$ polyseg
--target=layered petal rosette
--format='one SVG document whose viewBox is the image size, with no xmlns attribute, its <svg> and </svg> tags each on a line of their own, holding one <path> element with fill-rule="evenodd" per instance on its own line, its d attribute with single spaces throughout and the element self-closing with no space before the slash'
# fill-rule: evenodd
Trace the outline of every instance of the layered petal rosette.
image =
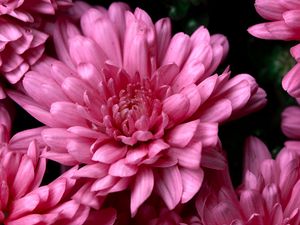
<svg viewBox="0 0 300 225">
<path fill-rule="evenodd" d="M 299 205 L 300 177 L 300 164 L 299 146 L 287 146 L 281 150 L 276 159 L 272 159 L 269 151 L 265 145 L 257 138 L 252 137 L 247 140 L 245 155 L 245 162 L 243 182 L 238 191 L 239 197 L 235 195 L 232 188 L 225 184 L 218 189 L 212 188 L 208 189 L 209 191 L 201 193 L 198 201 L 197 208 L 200 216 L 204 224 L 214 225 L 233 224 L 249 225 L 264 224 L 274 225 L 295 224 L 300 224 Z"/>
<path fill-rule="evenodd" d="M 56 10 L 60 8 L 63 8 L 67 6 L 71 6 L 72 2 L 72 0 L 21 0 L 5 0 L 7 1 L 2 1 L 0 5 L 0 16 L 8 16 L 13 17 L 20 21 L 33 23 L 38 15 L 54 15 Z"/>
<path fill-rule="evenodd" d="M 59 61 L 46 57 L 33 67 L 32 71 L 28 72 L 23 80 L 24 94 L 11 91 L 10 96 L 32 115 L 49 127 L 42 132 L 43 141 L 51 148 L 44 156 L 66 165 L 83 165 L 74 175 L 78 178 L 85 178 L 92 191 L 102 195 L 127 189 L 131 189 L 131 211 L 134 215 L 138 208 L 154 191 L 162 197 L 169 209 L 173 209 L 177 204 L 189 201 L 198 191 L 202 183 L 203 171 L 200 165 L 221 169 L 224 165 L 224 159 L 215 148 L 218 142 L 218 124 L 261 108 L 265 102 L 265 94 L 249 74 L 242 74 L 230 79 L 228 69 L 220 75 L 211 75 L 228 52 L 228 44 L 226 38 L 219 34 L 210 36 L 206 28 L 200 27 L 190 36 L 183 33 L 178 33 L 171 37 L 171 27 L 169 19 L 162 19 L 154 24 L 149 16 L 142 9 L 136 9 L 134 13 L 129 12 L 127 4 L 113 3 L 108 10 L 101 8 L 92 8 L 83 14 L 80 21 L 82 26 L 78 27 L 62 17 L 58 22 L 54 32 L 54 39 Z"/>
<path fill-rule="evenodd" d="M 256 11 L 264 18 L 270 21 L 265 23 L 258 24 L 253 26 L 248 29 L 249 33 L 256 37 L 264 39 L 283 40 L 295 40 L 300 41 L 300 4 L 298 1 L 288 0 L 256 0 L 255 5 Z M 299 62 L 300 58 L 300 44 L 294 46 L 290 51 L 293 57 L 296 59 L 297 63 L 285 76 L 282 82 L 283 88 L 292 96 L 300 100 L 300 81 L 299 74 L 300 66 Z"/>
<path fill-rule="evenodd" d="M 271 22 L 262 23 L 251 27 L 248 30 L 251 34 L 259 38 L 265 39 L 286 40 L 300 40 L 300 19 L 299 15 L 300 9 L 300 4 L 298 1 L 288 0 L 256 0 L 255 5 L 256 11 L 265 19 L 271 21 Z"/>
<path fill-rule="evenodd" d="M 259 139 L 253 138 L 249 138 L 246 144 L 245 162 L 244 179 L 240 194 L 240 203 L 247 218 L 253 217 L 257 221 L 263 224 L 299 224 L 300 222 L 299 206 L 300 176 L 300 163 L 299 146 L 298 144 L 298 149 L 288 145 L 280 151 L 275 160 L 272 159 L 268 149 Z"/>
<path fill-rule="evenodd" d="M 29 144 L 30 137 L 37 137 L 40 129 L 29 130 L 17 134 L 9 141 L 10 123 L 10 118 L 5 108 L 1 106 L 0 109 L 1 124 L 0 137 L 1 135 L 0 152 L 0 181 L 1 185 L 0 192 L 0 223 L 7 225 L 29 224 L 33 225 L 42 224 L 61 224 L 61 222 L 66 222 L 69 224 L 83 224 L 89 215 L 90 207 L 80 204 L 80 201 L 70 199 L 76 180 L 72 178 L 77 169 L 74 167 L 49 184 L 44 186 L 40 186 L 46 169 L 46 159 L 40 157 L 41 150 L 36 140 L 31 139 Z"/>
<path fill-rule="evenodd" d="M 40 26 L 42 24 L 49 20 L 48 15 L 54 15 L 56 10 L 71 5 L 71 1 L 67 0 L 49 1 L 51 0 L 27 0 L 23 1 L 14 0 L 0 2 L 0 73 L 5 76 L 6 80 L 10 83 L 15 85 L 29 69 L 42 55 L 44 51 L 44 45 L 48 36 Z M 3 88 L 0 86 L 0 98 L 4 98 L 5 94 Z"/>
</svg>

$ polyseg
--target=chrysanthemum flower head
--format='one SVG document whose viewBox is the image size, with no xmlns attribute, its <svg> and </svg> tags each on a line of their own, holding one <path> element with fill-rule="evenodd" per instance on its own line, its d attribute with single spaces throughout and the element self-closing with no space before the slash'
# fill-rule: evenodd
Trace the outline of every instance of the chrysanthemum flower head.
<svg viewBox="0 0 300 225">
<path fill-rule="evenodd" d="M 18 133 L 10 139 L 9 135 L 10 131 L 10 118 L 6 109 L 1 104 L 0 109 L 0 183 L 0 223 L 7 225 L 15 225 L 28 224 L 35 225 L 42 224 L 49 225 L 60 224 L 63 222 L 70 224 L 84 224 L 88 225 L 90 220 L 95 222 L 94 218 L 101 219 L 114 220 L 115 215 L 113 209 L 108 209 L 100 210 L 94 215 L 90 211 L 90 207 L 86 205 L 82 205 L 81 202 L 76 200 L 78 195 L 84 196 L 84 198 L 89 198 L 91 202 L 96 197 L 75 187 L 76 180 L 72 178 L 77 168 L 75 167 L 64 173 L 48 185 L 40 186 L 43 179 L 46 167 L 46 159 L 40 156 L 41 152 L 45 150 L 39 146 L 41 128 L 33 129 Z M 113 223 L 106 223 L 109 225 Z"/>
<path fill-rule="evenodd" d="M 258 86 L 253 78 L 247 74 L 238 75 L 230 80 L 228 68 L 220 76 L 212 74 L 228 52 L 228 44 L 226 38 L 219 34 L 211 36 L 205 27 L 200 27 L 190 36 L 183 33 L 178 33 L 171 37 L 171 27 L 169 19 L 161 19 L 154 24 L 149 16 L 142 9 L 136 9 L 133 13 L 128 10 L 128 6 L 122 3 L 113 3 L 108 10 L 101 8 L 91 8 L 81 16 L 79 27 L 64 18 L 59 19 L 54 32 L 54 39 L 59 61 L 46 57 L 26 74 L 23 84 L 27 97 L 17 92 L 10 92 L 10 96 L 36 118 L 48 126 L 42 133 L 43 140 L 51 149 L 43 155 L 66 165 L 83 164 L 75 175 L 78 178 L 86 178 L 91 190 L 100 196 L 130 188 L 131 192 L 131 210 L 134 215 L 138 208 L 154 191 L 161 196 L 170 210 L 178 204 L 188 202 L 198 191 L 202 183 L 203 173 L 201 165 L 221 169 L 224 165 L 223 157 L 215 150 L 218 140 L 217 134 L 218 124 L 234 117 L 238 117 L 262 107 L 265 102 L 265 93 Z"/>
<path fill-rule="evenodd" d="M 270 21 L 252 26 L 248 30 L 249 33 L 256 37 L 264 39 L 281 40 L 300 40 L 300 19 L 299 15 L 300 9 L 300 4 L 298 1 L 284 0 L 256 0 L 255 5 L 256 11 L 264 18 Z M 300 44 L 294 46 L 290 51 L 293 57 L 296 59 L 297 63 L 285 76 L 282 82 L 283 88 L 292 96 L 300 100 L 300 87 L 299 76 L 298 76 L 300 69 L 299 59 L 300 59 Z"/>
<path fill-rule="evenodd" d="M 299 205 L 300 177 L 300 172 L 299 168 L 300 164 L 299 151 L 288 145 L 280 151 L 276 159 L 272 159 L 269 151 L 265 145 L 257 138 L 251 137 L 246 141 L 245 154 L 245 165 L 244 169 L 243 182 L 238 191 L 239 198 L 227 184 L 220 185 L 219 189 L 213 188 L 209 188 L 204 192 L 201 193 L 196 206 L 204 224 L 214 225 L 223 224 L 242 224 L 246 225 L 263 224 L 277 225 L 290 224 L 300 224 Z"/>
<path fill-rule="evenodd" d="M 0 6 L 0 72 L 6 79 L 9 83 L 14 84 L 18 82 L 29 69 L 42 55 L 44 51 L 44 44 L 48 36 L 46 33 L 41 30 L 38 24 L 43 23 L 49 20 L 49 18 L 45 18 L 46 15 L 54 15 L 57 9 L 71 5 L 71 1 L 67 0 L 50 1 L 30 0 L 22 1 L 12 0 L 10 1 L 1 1 Z M 5 96 L 4 90 L 0 86 L 0 98 L 4 98 Z"/>
</svg>

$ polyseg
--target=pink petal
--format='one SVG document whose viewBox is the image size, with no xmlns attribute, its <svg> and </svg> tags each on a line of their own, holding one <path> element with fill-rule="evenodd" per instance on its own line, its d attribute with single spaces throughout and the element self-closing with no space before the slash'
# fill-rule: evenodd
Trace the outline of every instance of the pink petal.
<svg viewBox="0 0 300 225">
<path fill-rule="evenodd" d="M 112 62 L 114 64 L 120 66 L 122 65 L 122 58 L 120 45 L 117 31 L 112 21 L 109 20 L 108 15 L 104 16 L 102 16 L 92 23 L 93 24 L 92 29 L 85 29 L 85 27 L 91 27 L 91 23 L 87 24 L 82 23 L 85 21 L 81 20 L 81 26 L 83 29 L 84 34 L 88 37 L 92 38 L 100 47 Z"/>
<path fill-rule="evenodd" d="M 94 41 L 88 38 L 78 35 L 69 39 L 69 46 L 70 54 L 75 64 L 78 65 L 81 63 L 91 63 L 95 66 L 100 70 L 107 58 L 106 54 L 103 51 Z"/>
<path fill-rule="evenodd" d="M 107 175 L 107 176 L 100 178 L 95 181 L 91 187 L 91 191 L 99 191 L 104 190 L 108 188 L 110 188 L 120 179 L 115 177 L 114 177 L 110 175 Z M 122 177 L 121 179 L 123 179 Z"/>
<path fill-rule="evenodd" d="M 158 20 L 155 24 L 155 28 L 157 36 L 157 47 L 158 51 L 157 55 L 158 62 L 162 62 L 163 59 L 167 50 L 168 46 L 170 42 L 171 36 L 171 23 L 169 18 L 165 18 Z M 159 64 L 158 66 L 160 66 Z"/>
<path fill-rule="evenodd" d="M 67 20 L 58 20 L 58 21 L 54 30 L 53 37 L 53 39 L 55 43 L 55 49 L 59 59 L 66 63 L 66 64 L 72 68 L 73 67 L 73 62 L 69 52 L 69 46 L 68 42 L 70 38 L 80 33 L 76 26 L 71 23 Z"/>
<path fill-rule="evenodd" d="M 202 184 L 204 173 L 202 169 L 200 168 L 196 170 L 187 169 L 185 168 L 181 168 L 180 170 L 182 181 L 183 187 L 183 191 L 181 201 L 181 203 L 185 203 L 192 199 L 199 190 Z"/>
<path fill-rule="evenodd" d="M 176 123 L 182 120 L 185 116 L 188 111 L 189 107 L 189 103 L 188 98 L 181 94 L 175 94 L 163 100 L 163 110 L 174 123 Z"/>
<path fill-rule="evenodd" d="M 126 29 L 124 44 L 124 54 L 123 59 L 124 69 L 132 76 L 138 72 L 141 78 L 145 78 L 149 77 L 151 73 L 149 52 L 147 42 L 147 28 L 143 28 L 142 25 L 137 23 L 131 23 L 130 27 Z"/>
<path fill-rule="evenodd" d="M 182 197 L 183 187 L 181 175 L 179 170 L 177 166 L 172 166 L 174 167 L 165 168 L 157 171 L 155 175 L 155 188 L 157 192 L 161 197 L 162 198 L 169 209 L 170 210 L 174 209 L 176 206 L 180 201 Z"/>
<path fill-rule="evenodd" d="M 108 172 L 108 166 L 104 164 L 98 163 L 93 163 L 95 164 L 87 165 L 86 165 L 82 167 L 77 171 L 75 172 L 74 177 L 78 177 L 95 178 L 100 178 L 106 176 Z"/>
<path fill-rule="evenodd" d="M 171 146 L 183 148 L 184 147 L 189 143 L 194 136 L 195 132 L 196 132 L 200 121 L 199 120 L 196 120 L 182 124 L 179 125 L 173 128 L 167 135 L 167 141 Z"/>
<path fill-rule="evenodd" d="M 83 139 L 79 140 L 72 140 L 68 142 L 67 147 L 68 152 L 73 158 L 79 162 L 83 163 L 88 164 L 92 163 L 92 154 L 90 150 L 91 145 L 92 143 Z"/>
<path fill-rule="evenodd" d="M 261 196 L 257 192 L 248 190 L 250 191 L 245 191 L 241 193 L 240 199 L 240 203 L 243 207 L 244 210 L 243 210 L 247 218 L 249 218 L 253 215 L 257 214 L 262 216 L 264 215 L 264 211 L 263 204 Z"/>
<path fill-rule="evenodd" d="M 285 22 L 283 21 L 278 21 L 274 22 L 264 23 L 256 25 L 255 25 L 249 28 L 248 27 L 248 32 L 254 36 L 260 38 L 265 39 L 284 40 L 298 40 L 300 37 L 300 33 L 295 30 L 287 26 Z"/>
<path fill-rule="evenodd" d="M 128 150 L 127 155 L 126 153 L 125 163 L 130 164 L 137 164 L 141 162 L 147 155 L 148 153 L 148 148 L 146 146 L 142 145 L 138 146 Z"/>
<path fill-rule="evenodd" d="M 83 118 L 81 117 L 79 111 L 78 113 L 77 107 L 76 105 L 70 102 L 56 102 L 52 104 L 50 110 L 51 115 L 53 115 L 54 119 L 65 125 L 67 127 L 69 127 L 75 125 L 86 127 L 87 127 L 87 121 Z"/>
<path fill-rule="evenodd" d="M 158 139 L 153 141 L 148 145 L 149 153 L 148 151 L 148 156 L 151 158 L 157 155 L 162 151 L 168 149 L 170 146 L 161 139 Z"/>
<path fill-rule="evenodd" d="M 260 166 L 263 161 L 267 159 L 271 159 L 271 155 L 267 147 L 257 138 L 253 137 L 249 137 L 246 141 L 244 151 L 245 151 L 244 158 L 244 172 L 248 170 L 257 175 L 260 173 Z"/>
<path fill-rule="evenodd" d="M 190 40 L 189 36 L 183 33 L 178 33 L 174 36 L 173 36 L 171 40 L 168 48 L 165 54 L 165 56 L 163 60 L 162 65 L 170 64 L 174 63 L 178 65 L 179 68 L 181 68 L 187 57 L 190 52 L 191 46 Z"/>
<path fill-rule="evenodd" d="M 227 167 L 227 163 L 226 159 L 223 154 L 216 150 L 217 149 L 212 149 L 208 148 L 207 149 L 203 149 L 202 151 L 201 166 L 204 167 L 210 168 L 216 170 L 223 170 Z"/>
<path fill-rule="evenodd" d="M 279 202 L 280 202 L 280 194 L 278 189 L 276 185 L 274 184 L 270 184 L 272 185 L 266 185 L 263 190 L 262 195 L 266 204 L 267 209 L 270 214 L 271 214 L 272 211 L 275 204 Z"/>
<path fill-rule="evenodd" d="M 292 106 L 285 109 L 282 114 L 282 122 L 281 127 L 284 134 L 290 138 L 296 139 L 300 139 L 300 127 L 296 124 L 299 124 L 300 122 L 300 108 L 295 106 Z"/>
<path fill-rule="evenodd" d="M 92 192 L 90 188 L 91 188 L 90 183 L 88 182 L 86 182 L 71 198 L 82 205 L 94 208 L 95 209 L 99 210 L 102 204 L 103 200 L 99 199 L 101 198 L 96 197 L 96 192 Z"/>
<path fill-rule="evenodd" d="M 282 85 L 284 89 L 285 90 L 292 96 L 297 98 L 300 97 L 300 76 L 297 75 L 300 73 L 300 63 L 297 63 L 284 77 L 282 81 Z"/>
<path fill-rule="evenodd" d="M 205 107 L 207 108 L 198 112 L 201 113 L 199 118 L 201 121 L 208 122 L 216 122 L 218 123 L 223 122 L 231 116 L 232 110 L 231 101 L 230 101 L 227 99 L 221 99 L 221 100 L 214 102 L 210 103 L 210 105 Z M 197 111 L 196 115 L 198 113 Z"/>
<path fill-rule="evenodd" d="M 257 11 L 261 16 L 267 20 L 281 20 L 282 18 L 282 13 L 286 10 L 279 1 L 275 0 L 270 0 L 266 1 L 262 0 L 256 0 L 255 3 L 255 7 Z"/>
<path fill-rule="evenodd" d="M 66 153 L 47 152 L 46 152 L 42 154 L 42 157 L 44 157 L 60 163 L 64 165 L 72 166 L 77 165 L 78 165 L 78 161 L 73 158 L 70 154 Z"/>
<path fill-rule="evenodd" d="M 204 123 L 202 122 L 198 124 L 197 131 L 196 130 L 195 135 L 192 139 L 196 142 L 201 142 L 203 147 L 212 146 L 216 146 L 216 145 L 218 141 L 218 124 L 214 123 Z"/>
<path fill-rule="evenodd" d="M 126 164 L 125 159 L 121 159 L 111 165 L 109 169 L 109 174 L 113 176 L 120 177 L 130 177 L 136 174 L 138 170 L 138 166 L 130 164 Z"/>
<path fill-rule="evenodd" d="M 34 179 L 34 167 L 31 160 L 26 156 L 23 156 L 19 166 L 19 168 L 15 176 L 13 184 L 13 192 L 15 196 L 16 199 L 21 197 L 25 195 L 24 194 L 29 192 L 30 190 L 30 186 L 31 186 Z M 26 177 L 26 179 L 23 178 Z"/>
<path fill-rule="evenodd" d="M 154 185 L 154 178 L 152 170 L 148 168 L 143 168 L 141 169 L 140 169 L 136 176 L 134 184 L 132 189 L 131 196 L 130 207 L 132 216 L 134 216 L 136 213 L 141 204 L 149 197 L 152 192 Z"/>
<path fill-rule="evenodd" d="M 189 105 L 189 109 L 186 115 L 186 118 L 190 118 L 198 109 L 200 107 L 201 101 L 201 96 L 199 91 L 197 87 L 197 86 L 193 85 L 190 85 L 181 90 L 181 94 L 185 95 L 189 100 L 190 104 Z"/>
<path fill-rule="evenodd" d="M 202 147 L 201 142 L 195 143 L 194 143 L 184 147 L 185 148 L 176 148 L 172 147 L 168 150 L 168 154 L 174 159 L 178 160 L 178 164 L 183 167 L 185 168 L 196 169 L 200 167 L 201 157 Z"/>
<path fill-rule="evenodd" d="M 18 199 L 12 202 L 11 207 L 11 211 L 10 218 L 17 218 L 25 214 L 26 213 L 33 211 L 37 206 L 39 203 L 39 196 L 36 194 L 29 194 L 31 195 L 26 195 L 25 197 Z"/>
<path fill-rule="evenodd" d="M 44 142 L 49 146 L 53 148 L 54 151 L 62 152 L 66 152 L 66 148 L 69 140 L 76 137 L 75 135 L 69 132 L 65 129 L 61 128 L 47 128 L 49 129 L 44 129 L 41 134 Z"/>
<path fill-rule="evenodd" d="M 288 26 L 293 27 L 295 29 L 299 29 L 300 27 L 299 23 L 300 21 L 300 15 L 299 17 L 300 10 L 298 9 L 293 10 L 287 11 L 283 13 L 283 18 L 285 22 Z"/>
<path fill-rule="evenodd" d="M 98 161 L 104 163 L 110 164 L 115 162 L 122 158 L 126 155 L 127 151 L 127 147 L 125 146 L 120 146 L 114 143 L 106 143 L 108 144 L 104 144 L 97 149 L 94 154 L 92 158 L 93 160 Z"/>
</svg>

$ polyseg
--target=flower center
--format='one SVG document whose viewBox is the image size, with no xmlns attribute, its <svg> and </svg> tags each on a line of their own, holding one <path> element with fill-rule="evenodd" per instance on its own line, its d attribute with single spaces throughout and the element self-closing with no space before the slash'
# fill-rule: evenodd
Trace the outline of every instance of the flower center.
<svg viewBox="0 0 300 225">
<path fill-rule="evenodd" d="M 110 97 L 105 105 L 102 105 L 103 125 L 105 126 L 105 130 L 108 135 L 127 144 L 132 145 L 140 141 L 146 141 L 153 138 L 153 131 L 155 134 L 159 116 L 161 113 L 161 105 L 160 100 L 157 99 L 153 93 L 149 83 L 146 81 L 142 83 L 129 83 L 124 87 L 119 89 L 119 92 L 115 91 L 116 94 Z"/>
</svg>

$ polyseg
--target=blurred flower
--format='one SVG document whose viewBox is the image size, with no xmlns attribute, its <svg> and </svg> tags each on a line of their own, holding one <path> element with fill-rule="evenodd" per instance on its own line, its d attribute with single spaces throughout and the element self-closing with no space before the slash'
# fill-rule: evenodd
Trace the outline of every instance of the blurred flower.
<svg viewBox="0 0 300 225">
<path fill-rule="evenodd" d="M 266 146 L 258 138 L 250 137 L 247 141 L 245 151 L 245 161 L 243 182 L 239 189 L 239 198 L 234 194 L 233 189 L 226 184 L 220 185 L 220 189 L 212 188 L 208 189 L 208 192 L 200 194 L 197 205 L 198 212 L 203 221 L 203 224 L 215 225 L 232 224 L 243 224 L 247 225 L 266 224 L 272 225 L 295 224 L 299 224 L 300 220 L 299 207 L 300 181 L 300 166 L 299 143 L 297 150 L 288 146 L 281 150 L 275 160 L 273 160 Z"/>
<path fill-rule="evenodd" d="M 198 216 L 202 222 L 201 225 L 236 225 L 234 224 L 244 225 L 246 220 L 243 216 L 241 208 L 239 204 L 238 197 L 232 185 L 228 169 L 228 167 L 221 171 L 213 170 L 209 170 L 209 169 L 205 171 L 205 178 L 196 200 L 195 206 L 198 212 Z"/>
<path fill-rule="evenodd" d="M 300 180 L 300 155 L 293 149 L 287 146 L 280 151 L 275 160 L 272 159 L 269 151 L 265 145 L 257 138 L 249 138 L 246 144 L 245 162 L 244 169 L 244 179 L 240 194 L 240 203 L 243 208 L 244 214 L 249 218 L 253 217 L 254 220 L 263 224 L 299 224 L 300 220 L 299 208 Z"/>
<path fill-rule="evenodd" d="M 300 40 L 300 2 L 296 1 L 284 0 L 256 0 L 255 5 L 256 11 L 264 18 L 272 22 L 269 22 L 258 24 L 251 27 L 248 30 L 249 33 L 256 37 L 264 39 L 283 40 Z M 282 82 L 283 88 L 292 96 L 300 100 L 300 83 L 299 74 L 300 66 L 299 62 L 300 58 L 300 44 L 299 44 L 291 48 L 291 53 L 297 61 L 297 65 L 286 74 Z"/>
<path fill-rule="evenodd" d="M 251 27 L 247 30 L 254 36 L 264 39 L 289 40 L 300 40 L 300 19 L 299 15 L 300 9 L 300 4 L 298 1 L 282 0 L 256 0 L 255 5 L 256 11 L 264 18 L 273 22 L 262 23 Z"/>
<path fill-rule="evenodd" d="M 198 217 L 194 217 L 186 219 L 182 218 L 180 214 L 180 212 L 176 212 L 179 210 L 171 210 L 171 211 L 166 208 L 162 206 L 150 204 L 145 203 L 147 204 L 142 205 L 139 210 L 138 213 L 134 219 L 134 222 L 129 223 L 139 225 L 139 224 L 152 225 L 163 225 L 168 224 L 173 225 L 201 225 L 200 220 Z"/>
<path fill-rule="evenodd" d="M 292 106 L 285 109 L 282 114 L 282 118 L 281 127 L 284 134 L 291 139 L 298 140 L 300 141 L 300 107 L 298 106 Z"/>
<path fill-rule="evenodd" d="M 42 138 L 51 150 L 43 155 L 66 165 L 84 165 L 74 174 L 78 178 L 84 178 L 92 191 L 104 196 L 110 193 L 130 188 L 131 192 L 131 211 L 133 216 L 139 207 L 151 194 L 154 189 L 165 202 L 169 209 L 173 209 L 177 204 L 189 201 L 197 192 L 202 185 L 203 171 L 200 165 L 221 170 L 224 166 L 223 156 L 216 151 L 218 124 L 230 119 L 238 117 L 261 108 L 265 103 L 265 92 L 259 88 L 254 79 L 249 74 L 242 74 L 230 79 L 228 69 L 220 75 L 211 75 L 228 52 L 228 44 L 226 38 L 219 34 L 210 36 L 206 28 L 200 27 L 190 37 L 180 32 L 171 37 L 171 26 L 169 19 L 162 19 L 153 24 L 151 19 L 142 9 L 136 9 L 134 13 L 129 12 L 127 4 L 113 3 L 108 10 L 100 7 L 90 9 L 82 15 L 80 29 L 63 17 L 59 20 L 54 32 L 54 39 L 59 61 L 46 57 L 33 67 L 32 71 L 27 73 L 23 82 L 25 95 L 11 91 L 10 96 L 32 115 L 50 128 L 42 130 Z"/>
<path fill-rule="evenodd" d="M 59 8 L 65 7 L 67 6 L 71 6 L 72 2 L 72 0 L 42 0 L 44 1 L 38 0 L 25 0 L 21 1 L 17 0 L 11 0 L 7 1 L 3 1 L 0 5 L 0 16 L 4 16 L 5 15 L 13 17 L 20 21 L 33 23 L 34 22 L 36 18 L 35 17 L 40 14 L 47 15 L 54 15 L 56 10 Z"/>
</svg>

